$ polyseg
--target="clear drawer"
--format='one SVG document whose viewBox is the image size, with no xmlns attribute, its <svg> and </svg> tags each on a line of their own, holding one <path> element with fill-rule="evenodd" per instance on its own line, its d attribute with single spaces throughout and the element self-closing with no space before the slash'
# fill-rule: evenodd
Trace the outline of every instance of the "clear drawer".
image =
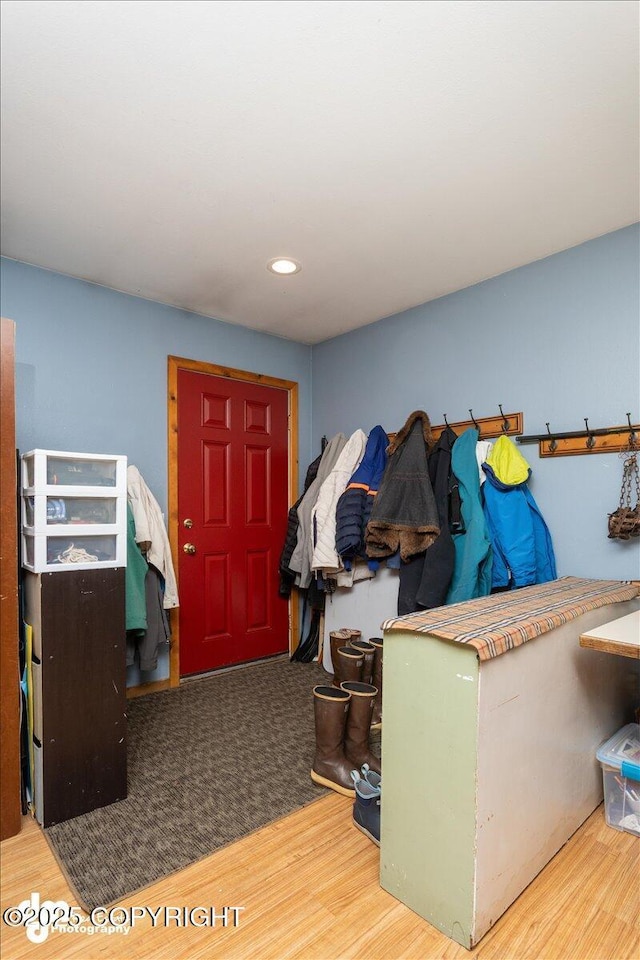
<svg viewBox="0 0 640 960">
<path fill-rule="evenodd" d="M 93 490 L 109 489 L 118 494 L 126 493 L 126 457 L 118 455 L 85 454 L 63 451 L 37 450 L 22 455 L 22 487 L 24 491 L 37 494 L 54 493 L 54 488 L 63 488 L 62 494 L 72 494 L 76 491 L 80 497 L 86 489 L 90 496 Z"/>
<path fill-rule="evenodd" d="M 116 562 L 116 535 L 91 536 L 63 536 L 47 537 L 47 563 L 71 565 L 101 562 Z"/>
<path fill-rule="evenodd" d="M 115 524 L 117 520 L 117 499 L 113 497 L 100 498 L 96 497 L 43 497 L 39 496 L 28 496 L 23 498 L 24 511 L 23 516 L 23 524 L 28 527 L 35 527 L 37 531 L 41 530 L 44 523 L 48 526 L 53 525 L 86 524 Z"/>
<path fill-rule="evenodd" d="M 82 532 L 63 535 L 42 535 L 23 529 L 23 550 L 22 563 L 26 568 L 35 572 L 52 572 L 76 569 L 89 569 L 101 567 L 126 566 L 126 540 L 121 534 L 106 532 L 104 527 L 98 528 L 104 531 L 93 535 L 87 533 L 87 527 L 81 527 Z"/>
<path fill-rule="evenodd" d="M 48 456 L 46 468 L 46 483 L 50 485 L 71 486 L 98 486 L 115 487 L 116 483 L 117 460 L 95 460 Z"/>
</svg>

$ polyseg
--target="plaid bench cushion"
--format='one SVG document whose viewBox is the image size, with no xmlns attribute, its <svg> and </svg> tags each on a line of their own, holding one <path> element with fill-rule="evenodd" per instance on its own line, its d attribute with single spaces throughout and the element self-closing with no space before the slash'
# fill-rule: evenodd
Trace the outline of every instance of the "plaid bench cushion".
<svg viewBox="0 0 640 960">
<path fill-rule="evenodd" d="M 421 611 L 385 621 L 382 626 L 385 631 L 400 630 L 428 634 L 442 639 L 468 644 L 476 649 L 480 660 L 492 659 L 544 633 L 575 619 L 586 612 L 610 604 L 631 600 L 640 593 L 638 586 L 627 582 L 584 579 L 567 577 L 545 583 L 434 609 Z"/>
</svg>

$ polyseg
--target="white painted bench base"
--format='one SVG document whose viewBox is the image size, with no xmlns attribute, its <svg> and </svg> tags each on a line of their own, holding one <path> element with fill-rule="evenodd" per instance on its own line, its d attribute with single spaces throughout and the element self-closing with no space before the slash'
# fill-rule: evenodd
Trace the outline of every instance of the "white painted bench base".
<svg viewBox="0 0 640 960">
<path fill-rule="evenodd" d="M 601 767 L 596 759 L 596 748 L 627 721 L 639 695 L 639 662 L 580 648 L 579 634 L 639 608 L 639 599 L 596 609 L 492 660 L 479 662 L 475 649 L 422 634 L 394 630 L 385 632 L 382 743 L 383 781 L 380 882 L 384 888 L 441 931 L 470 950 L 603 800 Z"/>
</svg>

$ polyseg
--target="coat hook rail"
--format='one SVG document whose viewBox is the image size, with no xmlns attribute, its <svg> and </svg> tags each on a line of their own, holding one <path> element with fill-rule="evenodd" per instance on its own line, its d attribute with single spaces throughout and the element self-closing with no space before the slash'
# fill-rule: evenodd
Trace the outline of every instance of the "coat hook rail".
<svg viewBox="0 0 640 960">
<path fill-rule="evenodd" d="M 434 439 L 438 439 L 440 435 L 445 429 L 450 428 L 459 435 L 467 429 L 471 427 L 478 429 L 480 439 L 486 439 L 496 437 L 505 434 L 515 436 L 522 433 L 524 426 L 524 416 L 522 412 L 514 413 L 504 413 L 500 404 L 500 414 L 490 417 L 478 418 L 474 416 L 472 408 L 469 409 L 470 419 L 465 421 L 449 422 L 447 418 L 443 413 L 444 424 L 438 425 L 432 425 L 432 432 Z"/>
<path fill-rule="evenodd" d="M 577 431 L 550 432 L 549 422 L 546 423 L 547 433 L 534 435 L 518 436 L 516 441 L 521 444 L 538 443 L 540 457 L 576 455 L 595 453 L 607 453 L 620 452 L 636 445 L 640 424 L 631 424 L 631 414 L 627 414 L 628 424 L 610 427 L 594 428 L 589 426 L 588 418 L 585 418 L 585 428 Z"/>
</svg>

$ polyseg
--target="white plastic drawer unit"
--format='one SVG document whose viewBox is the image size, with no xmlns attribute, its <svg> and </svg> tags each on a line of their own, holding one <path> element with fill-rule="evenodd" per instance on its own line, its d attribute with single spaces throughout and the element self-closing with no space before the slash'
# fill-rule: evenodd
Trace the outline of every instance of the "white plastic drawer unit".
<svg viewBox="0 0 640 960">
<path fill-rule="evenodd" d="M 54 572 L 126 565 L 126 456 L 116 455 L 89 454 L 36 449 L 22 456 L 22 565 L 34 572 Z"/>
</svg>

